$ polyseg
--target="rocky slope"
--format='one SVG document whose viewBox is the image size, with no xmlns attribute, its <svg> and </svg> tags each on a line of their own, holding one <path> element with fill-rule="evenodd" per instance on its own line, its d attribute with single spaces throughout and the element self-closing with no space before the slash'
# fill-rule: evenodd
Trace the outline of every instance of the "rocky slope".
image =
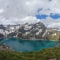
<svg viewBox="0 0 60 60">
<path fill-rule="evenodd" d="M 60 31 L 56 30 L 52 30 L 50 28 L 47 32 L 46 37 L 46 39 L 51 40 L 60 40 Z"/>
<path fill-rule="evenodd" d="M 33 40 L 38 39 L 51 40 L 60 40 L 60 31 L 55 28 L 47 28 L 43 23 L 39 22 L 38 23 L 30 24 L 26 23 L 22 25 L 11 25 L 3 26 L 5 25 L 0 25 L 0 40 L 1 38 L 5 39 L 3 38 L 8 38 L 15 37 L 25 39 L 31 39 L 31 40 L 35 39 Z"/>
<path fill-rule="evenodd" d="M 44 36 L 43 36 L 46 30 L 46 28 L 44 24 L 40 22 L 33 24 L 29 24 L 27 23 L 21 26 L 18 31 L 19 31 L 18 36 L 19 37 L 26 39 L 43 39 Z"/>
</svg>

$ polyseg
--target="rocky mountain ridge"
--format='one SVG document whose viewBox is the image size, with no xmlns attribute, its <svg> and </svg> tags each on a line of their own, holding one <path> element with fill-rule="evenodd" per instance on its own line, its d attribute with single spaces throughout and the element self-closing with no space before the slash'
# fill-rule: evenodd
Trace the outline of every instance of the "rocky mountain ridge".
<svg viewBox="0 0 60 60">
<path fill-rule="evenodd" d="M 22 28 L 19 28 L 19 32 L 18 37 L 20 37 L 20 36 L 25 39 L 42 39 L 44 32 L 45 34 L 46 29 L 45 25 L 43 23 L 39 22 L 34 24 L 29 24 L 27 23 L 20 27 Z"/>
<path fill-rule="evenodd" d="M 33 40 L 38 39 L 42 39 L 46 40 L 44 39 L 53 40 L 59 40 L 60 38 L 60 31 L 55 30 L 57 29 L 50 28 L 50 29 L 45 26 L 42 22 L 36 22 L 38 23 L 30 24 L 26 23 L 22 25 L 11 25 L 3 26 L 5 25 L 0 25 L 0 39 L 3 38 L 3 39 L 6 38 L 10 38 L 14 37 L 18 38 L 27 39 Z M 56 37 L 56 38 L 55 39 L 55 37 Z"/>
</svg>

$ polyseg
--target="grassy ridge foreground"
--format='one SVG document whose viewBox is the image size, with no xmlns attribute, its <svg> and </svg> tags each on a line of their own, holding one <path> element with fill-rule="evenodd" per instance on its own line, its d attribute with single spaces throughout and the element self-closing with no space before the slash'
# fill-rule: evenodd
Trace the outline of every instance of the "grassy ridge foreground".
<svg viewBox="0 0 60 60">
<path fill-rule="evenodd" d="M 3 51 L 0 51 L 0 60 L 48 60 L 53 59 L 60 60 L 60 47 L 54 47 L 56 48 L 51 48 L 40 50 L 42 51 L 34 52 L 29 52 L 25 53 L 12 51 L 5 51 L 7 50 Z"/>
</svg>

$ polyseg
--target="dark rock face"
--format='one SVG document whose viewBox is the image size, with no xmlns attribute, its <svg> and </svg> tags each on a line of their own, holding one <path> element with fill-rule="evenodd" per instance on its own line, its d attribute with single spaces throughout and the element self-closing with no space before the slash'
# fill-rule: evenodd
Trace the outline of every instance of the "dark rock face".
<svg viewBox="0 0 60 60">
<path fill-rule="evenodd" d="M 4 39 L 4 35 L 0 33 L 0 39 Z"/>
<path fill-rule="evenodd" d="M 5 25 L 0 25 L 0 29 L 6 30 L 5 29 L 7 28 L 3 26 Z"/>
<path fill-rule="evenodd" d="M 22 25 L 19 30 L 20 34 L 19 32 L 18 37 L 28 39 L 42 39 L 42 35 L 43 35 L 46 29 L 45 25 L 43 23 L 39 22 L 38 23 L 32 24 L 28 24 L 28 23 L 23 25 L 23 27 Z"/>
<path fill-rule="evenodd" d="M 17 34 L 16 32 L 11 32 L 13 33 L 10 33 L 6 36 L 9 38 L 15 37 Z"/>
</svg>

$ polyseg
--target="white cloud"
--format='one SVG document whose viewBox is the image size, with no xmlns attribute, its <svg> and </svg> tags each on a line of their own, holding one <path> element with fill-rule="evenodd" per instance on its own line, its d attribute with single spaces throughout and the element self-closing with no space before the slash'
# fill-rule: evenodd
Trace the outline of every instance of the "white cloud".
<svg viewBox="0 0 60 60">
<path fill-rule="evenodd" d="M 28 16 L 22 19 L 22 24 L 23 22 L 26 23 L 35 23 L 41 21 L 35 17 L 29 16 Z"/>
<path fill-rule="evenodd" d="M 53 23 L 48 25 L 48 28 L 60 28 L 60 23 L 54 23 L 56 22 Z"/>
<path fill-rule="evenodd" d="M 56 20 L 48 17 L 47 19 L 42 19 L 41 22 L 43 22 L 46 26 L 47 27 L 51 27 L 49 28 L 54 27 L 60 27 L 60 19 L 58 19 Z"/>
<path fill-rule="evenodd" d="M 4 9 L 0 9 L 0 14 L 4 12 Z"/>
<path fill-rule="evenodd" d="M 1 19 L 0 24 L 8 25 L 9 24 L 19 24 L 30 23 L 28 24 L 33 23 L 35 23 L 41 21 L 35 17 L 29 16 L 28 16 L 24 18 L 19 19 L 21 18 L 11 18 L 5 19 L 4 17 L 0 17 L 0 21 Z M 5 22 L 5 20 L 6 20 L 6 21 Z"/>
<path fill-rule="evenodd" d="M 39 8 L 43 8 L 43 10 L 42 11 L 40 11 L 40 14 L 48 14 L 49 15 L 50 13 L 60 13 L 60 0 L 53 0 L 49 2 L 49 0 L 0 0 L 0 8 L 1 10 L 0 11 L 1 14 L 0 14 L 0 18 L 2 16 L 2 18 L 0 19 L 0 23 L 3 23 L 3 24 L 18 24 L 18 23 L 25 23 L 25 22 L 37 22 L 39 20 L 34 17 L 37 14 L 37 11 Z M 54 19 L 50 19 L 50 21 Z M 45 23 L 47 23 L 47 19 Z M 6 21 L 4 22 L 4 21 Z M 2 8 L 2 9 L 1 8 Z M 60 22 L 60 21 L 59 22 Z"/>
</svg>

